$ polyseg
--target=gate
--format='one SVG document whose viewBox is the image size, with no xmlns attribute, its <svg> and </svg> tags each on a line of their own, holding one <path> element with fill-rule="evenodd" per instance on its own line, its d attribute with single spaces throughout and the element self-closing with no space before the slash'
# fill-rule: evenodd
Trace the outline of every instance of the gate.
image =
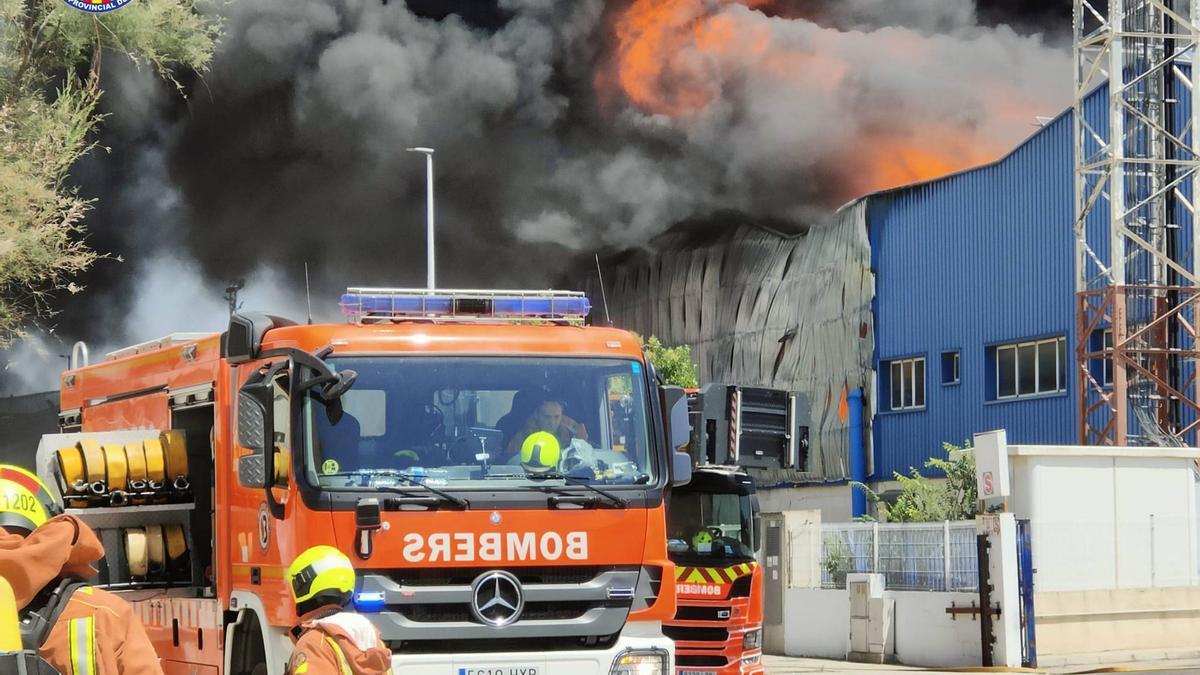
<svg viewBox="0 0 1200 675">
<path fill-rule="evenodd" d="M 1036 638 L 1034 604 L 1034 569 L 1032 565 L 1031 527 L 1029 519 L 1017 519 L 1017 526 L 1019 606 L 1020 605 L 1022 661 L 1022 666 L 1033 668 L 1037 667 Z"/>
<path fill-rule="evenodd" d="M 1022 667 L 1035 668 L 1037 663 L 1035 615 L 1034 610 L 1034 569 L 1032 565 L 1031 527 L 1029 519 L 1016 519 L 1016 550 L 1017 580 L 1016 607 L 1005 606 L 1005 598 L 1012 598 L 1007 594 L 1001 594 L 993 600 L 993 594 L 997 586 L 992 582 L 990 565 L 992 554 L 1004 561 L 1004 556 L 992 550 L 992 537 L 987 534 L 978 534 L 977 539 L 977 554 L 979 570 L 980 621 L 982 656 L 982 665 L 989 667 L 994 665 L 993 650 L 996 643 L 995 625 L 1004 612 L 1017 611 L 1019 615 L 1021 658 Z M 999 534 L 1000 529 L 996 528 L 993 534 Z"/>
</svg>

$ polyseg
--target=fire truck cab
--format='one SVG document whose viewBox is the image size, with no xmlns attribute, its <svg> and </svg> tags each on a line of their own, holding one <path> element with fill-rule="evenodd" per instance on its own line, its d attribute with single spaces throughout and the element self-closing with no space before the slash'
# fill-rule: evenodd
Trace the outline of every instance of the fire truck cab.
<svg viewBox="0 0 1200 675">
<path fill-rule="evenodd" d="M 590 306 L 583 294 L 565 292 L 447 291 L 359 288 L 341 296 L 344 324 L 301 325 L 265 314 L 234 315 L 224 334 L 176 336 L 114 352 L 103 362 L 71 368 L 61 380 L 61 433 L 42 438 L 37 470 L 100 535 L 109 553 L 97 583 L 127 596 L 140 613 L 168 673 L 204 675 L 281 675 L 292 650 L 289 630 L 297 621 L 284 570 L 299 553 L 317 544 L 335 545 L 354 560 L 359 574 L 353 606 L 372 619 L 393 652 L 394 671 L 408 675 L 666 674 L 674 668 L 674 647 L 661 628 L 675 613 L 674 565 L 667 553 L 665 498 L 671 486 L 689 481 L 692 460 L 678 449 L 688 443 L 687 405 L 682 389 L 660 386 L 635 337 L 626 331 L 583 325 Z"/>
<path fill-rule="evenodd" d="M 756 563 L 756 553 L 761 544 L 761 520 L 753 481 L 743 469 L 726 466 L 702 465 L 694 468 L 691 482 L 670 491 L 667 550 L 675 566 L 677 609 L 674 619 L 667 623 L 665 633 L 677 643 L 676 669 L 677 675 L 738 675 L 764 672 L 762 660 L 763 582 L 761 567 Z"/>
</svg>

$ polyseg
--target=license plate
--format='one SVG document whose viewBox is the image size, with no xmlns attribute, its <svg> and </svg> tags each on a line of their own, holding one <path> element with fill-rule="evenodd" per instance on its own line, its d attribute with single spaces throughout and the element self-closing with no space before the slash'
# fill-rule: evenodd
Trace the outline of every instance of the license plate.
<svg viewBox="0 0 1200 675">
<path fill-rule="evenodd" d="M 540 675 L 539 668 L 534 665 L 498 665 L 494 666 L 482 665 L 477 666 L 463 667 L 457 668 L 457 675 Z"/>
</svg>

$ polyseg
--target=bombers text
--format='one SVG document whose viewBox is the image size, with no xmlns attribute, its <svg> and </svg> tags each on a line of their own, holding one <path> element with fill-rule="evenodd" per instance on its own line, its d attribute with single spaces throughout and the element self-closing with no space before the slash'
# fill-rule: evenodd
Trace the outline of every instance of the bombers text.
<svg viewBox="0 0 1200 675">
<path fill-rule="evenodd" d="M 587 532 L 578 531 L 565 533 L 551 532 L 511 532 L 501 533 L 493 532 L 478 534 L 469 532 L 420 534 L 410 533 L 404 535 L 403 557 L 410 562 L 420 562 L 527 561 L 586 560 L 588 556 Z"/>
</svg>

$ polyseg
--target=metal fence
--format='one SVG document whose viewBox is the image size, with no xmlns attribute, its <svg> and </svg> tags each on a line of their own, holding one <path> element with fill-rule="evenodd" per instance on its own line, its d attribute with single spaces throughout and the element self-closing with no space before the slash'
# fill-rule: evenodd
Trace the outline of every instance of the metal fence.
<svg viewBox="0 0 1200 675">
<path fill-rule="evenodd" d="M 938 523 L 830 523 L 822 525 L 822 551 L 821 556 L 822 586 L 828 588 L 845 587 L 845 575 L 849 573 L 881 573 L 885 575 L 885 588 L 896 590 L 974 591 L 978 588 L 975 521 L 947 521 Z"/>
</svg>

